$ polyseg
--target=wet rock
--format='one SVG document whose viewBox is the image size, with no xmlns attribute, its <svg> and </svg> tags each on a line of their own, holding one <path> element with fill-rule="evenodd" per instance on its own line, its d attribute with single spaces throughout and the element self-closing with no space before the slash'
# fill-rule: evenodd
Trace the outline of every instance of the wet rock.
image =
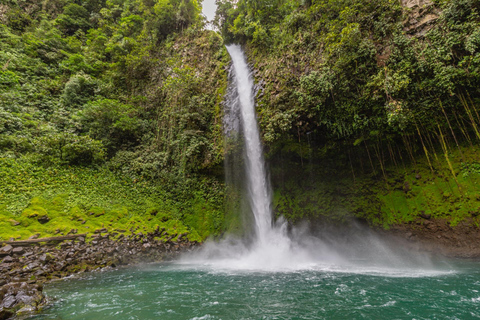
<svg viewBox="0 0 480 320">
<path fill-rule="evenodd" d="M 64 241 L 59 246 L 45 244 L 33 247 L 18 247 L 6 246 L 1 248 L 7 262 L 0 263 L 0 301 L 7 299 L 8 308 L 0 306 L 0 312 L 4 310 L 24 312 L 30 312 L 35 310 L 38 301 L 43 299 L 43 293 L 38 295 L 27 287 L 19 291 L 19 284 L 24 282 L 24 286 L 31 286 L 37 283 L 67 276 L 79 272 L 88 272 L 99 268 L 110 267 L 135 263 L 159 261 L 171 258 L 181 250 L 193 246 L 186 238 L 185 234 L 178 235 L 184 242 L 172 243 L 168 246 L 171 250 L 167 249 L 161 241 L 154 240 L 154 236 L 162 231 L 158 227 L 154 233 L 140 232 L 136 235 L 128 236 L 121 234 L 117 240 L 110 240 L 107 235 L 97 234 L 94 240 L 90 243 L 86 243 L 84 238 L 80 237 L 73 241 Z M 11 289 L 3 291 L 3 287 Z M 13 283 L 17 289 L 12 289 Z M 170 235 L 173 239 L 177 235 Z M 107 229 L 102 227 L 102 231 Z"/>
<path fill-rule="evenodd" d="M 31 236 L 27 239 L 38 239 L 40 235 L 40 234 L 37 233 L 37 234 Z"/>
</svg>

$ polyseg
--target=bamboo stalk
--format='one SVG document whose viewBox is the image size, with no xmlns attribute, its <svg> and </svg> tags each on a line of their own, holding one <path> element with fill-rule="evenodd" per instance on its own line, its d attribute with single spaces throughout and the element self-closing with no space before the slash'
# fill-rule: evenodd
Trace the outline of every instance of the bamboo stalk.
<svg viewBox="0 0 480 320">
<path fill-rule="evenodd" d="M 433 175 L 434 173 L 434 172 L 432 164 L 430 160 L 430 159 L 429 155 L 428 150 L 425 145 L 424 141 L 417 123 L 415 120 L 415 125 L 421 141 L 423 149 L 427 159 L 430 169 Z"/>
<path fill-rule="evenodd" d="M 437 124 L 440 135 L 440 139 L 445 158 L 447 162 L 448 166 L 455 181 L 459 190 L 460 194 L 464 194 L 462 192 L 462 189 L 457 179 L 455 172 L 448 156 L 448 148 L 445 142 L 444 136 L 440 126 L 441 125 Z"/>
<path fill-rule="evenodd" d="M 452 135 L 454 139 L 458 150 L 461 156 L 463 162 L 465 162 L 465 160 L 464 156 L 462 152 L 459 144 L 453 129 L 452 127 L 445 111 L 442 103 L 440 99 L 439 102 L 442 111 L 449 127 Z"/>
<path fill-rule="evenodd" d="M 473 127 L 477 137 L 480 141 L 480 133 L 476 123 L 474 119 L 470 109 L 467 102 L 465 100 L 462 93 L 461 95 L 460 93 L 459 97 L 461 101 L 461 102 L 465 109 Z"/>
<path fill-rule="evenodd" d="M 368 148 L 368 144 L 367 146 L 365 139 L 364 142 L 366 149 L 369 160 L 373 171 L 374 175 L 376 175 L 376 171 L 374 167 L 372 159 L 370 155 L 369 149 Z"/>
</svg>

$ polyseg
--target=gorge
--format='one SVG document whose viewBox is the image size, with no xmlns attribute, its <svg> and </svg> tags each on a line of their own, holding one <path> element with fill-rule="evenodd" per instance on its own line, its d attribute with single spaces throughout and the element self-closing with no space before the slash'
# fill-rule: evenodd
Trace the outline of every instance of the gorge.
<svg viewBox="0 0 480 320">
<path fill-rule="evenodd" d="M 19 317 L 82 319 L 110 318 L 167 319 L 450 318 L 478 317 L 477 260 L 480 256 L 480 148 L 480 4 L 474 0 L 369 1 L 363 0 L 218 0 L 215 18 L 209 24 L 201 13 L 202 1 L 193 0 L 6 0 L 0 4 L 0 320 L 18 312 Z M 44 307 L 45 296 L 56 299 L 49 308 L 32 315 Z"/>
</svg>

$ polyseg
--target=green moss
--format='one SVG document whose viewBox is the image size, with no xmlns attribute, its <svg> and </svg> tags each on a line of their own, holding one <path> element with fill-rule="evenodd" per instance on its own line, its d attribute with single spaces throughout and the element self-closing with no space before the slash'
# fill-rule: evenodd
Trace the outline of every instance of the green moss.
<svg viewBox="0 0 480 320">
<path fill-rule="evenodd" d="M 66 167 L 47 168 L 35 165 L 31 158 L 12 159 L 0 158 L 0 172 L 6 171 L 11 175 L 23 178 L 15 179 L 0 175 L 0 239 L 24 239 L 38 233 L 42 237 L 62 235 L 76 229 L 78 233 L 91 233 L 100 228 L 106 228 L 110 231 L 117 229 L 138 229 L 144 232 L 153 232 L 157 227 L 166 229 L 169 235 L 175 234 L 188 233 L 188 238 L 193 241 L 202 241 L 213 233 L 219 233 L 223 225 L 223 213 L 205 197 L 194 197 L 189 204 L 169 200 L 168 194 L 160 185 L 145 182 L 140 186 L 133 181 L 121 178 L 106 170 L 101 169 Z M 37 219 L 48 215 L 49 222 L 40 223 Z M 30 189 L 23 189 L 27 180 Z"/>
<path fill-rule="evenodd" d="M 302 169 L 294 169 L 291 173 L 281 175 L 274 170 L 273 181 L 282 179 L 282 183 L 275 186 L 274 205 L 276 215 L 285 217 L 293 223 L 307 219 L 311 221 L 325 220 L 340 221 L 351 218 L 358 218 L 366 220 L 372 225 L 388 228 L 392 225 L 420 221 L 425 217 L 447 220 L 453 226 L 467 220 L 474 224 L 478 223 L 480 208 L 480 198 L 478 194 L 480 179 L 480 173 L 476 169 L 479 159 L 476 147 L 467 146 L 450 152 L 449 158 L 457 176 L 453 177 L 445 158 L 439 157 L 433 173 L 426 158 L 418 157 L 415 164 L 407 164 L 401 167 L 390 165 L 385 168 L 387 178 L 373 174 L 357 174 L 354 180 L 351 174 L 351 168 L 343 168 L 339 166 L 315 166 Z M 304 179 L 310 175 L 311 179 Z"/>
</svg>

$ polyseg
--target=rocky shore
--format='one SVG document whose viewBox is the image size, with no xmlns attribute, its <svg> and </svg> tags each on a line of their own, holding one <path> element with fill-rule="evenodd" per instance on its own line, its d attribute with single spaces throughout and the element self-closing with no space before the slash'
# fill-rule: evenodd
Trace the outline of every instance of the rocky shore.
<svg viewBox="0 0 480 320">
<path fill-rule="evenodd" d="M 146 233 L 116 229 L 110 232 L 105 228 L 96 230 L 93 235 L 75 234 L 75 229 L 65 236 L 46 238 L 0 242 L 0 320 L 15 318 L 16 315 L 29 314 L 40 310 L 49 303 L 43 292 L 43 283 L 56 280 L 79 273 L 134 264 L 163 261 L 176 258 L 180 253 L 192 250 L 197 247 L 197 243 L 188 241 L 186 234 L 169 234 L 163 229 L 158 229 L 151 233 Z M 402 246 L 421 251 L 427 251 L 449 257 L 466 258 L 480 258 L 480 231 L 472 221 L 465 221 L 454 227 L 450 226 L 447 221 L 430 219 L 430 217 L 424 217 L 413 223 L 393 226 L 388 230 L 376 230 L 387 239 L 393 236 L 402 241 Z"/>
<path fill-rule="evenodd" d="M 165 261 L 176 257 L 179 253 L 190 250 L 197 246 L 197 243 L 188 241 L 186 234 L 174 235 L 167 234 L 165 230 L 157 228 L 153 233 L 144 233 L 140 232 L 127 234 L 127 230 L 116 230 L 110 233 L 107 229 L 99 229 L 91 236 L 71 234 L 67 237 L 60 237 L 0 242 L 0 320 L 13 318 L 18 315 L 40 311 L 48 302 L 43 293 L 43 283 L 66 277 L 76 273 L 87 272 L 103 268 L 115 268 L 119 266 L 147 262 Z"/>
</svg>

